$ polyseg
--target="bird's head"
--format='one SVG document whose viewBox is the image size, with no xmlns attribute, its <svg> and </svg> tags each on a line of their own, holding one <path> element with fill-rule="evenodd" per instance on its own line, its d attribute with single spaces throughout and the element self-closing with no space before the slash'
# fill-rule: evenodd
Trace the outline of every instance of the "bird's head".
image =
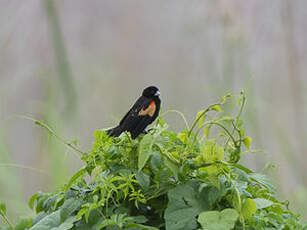
<svg viewBox="0 0 307 230">
<path fill-rule="evenodd" d="M 154 86 L 150 86 L 150 87 L 145 88 L 143 91 L 142 95 L 149 98 L 158 97 L 160 96 L 160 92 L 158 88 Z"/>
</svg>

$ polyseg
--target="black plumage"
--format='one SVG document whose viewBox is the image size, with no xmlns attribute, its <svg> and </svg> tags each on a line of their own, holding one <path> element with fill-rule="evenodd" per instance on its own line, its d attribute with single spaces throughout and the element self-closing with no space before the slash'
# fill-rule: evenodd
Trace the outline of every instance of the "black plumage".
<svg viewBox="0 0 307 230">
<path fill-rule="evenodd" d="M 132 107 L 122 119 L 119 124 L 119 125 L 107 131 L 110 136 L 118 137 L 121 133 L 128 130 L 131 134 L 132 139 L 135 139 L 138 135 L 144 131 L 146 127 L 154 121 L 157 117 L 159 113 L 161 101 L 159 97 L 160 93 L 159 89 L 154 86 L 150 86 L 143 90 L 142 96 L 138 98 L 138 99 Z"/>
</svg>

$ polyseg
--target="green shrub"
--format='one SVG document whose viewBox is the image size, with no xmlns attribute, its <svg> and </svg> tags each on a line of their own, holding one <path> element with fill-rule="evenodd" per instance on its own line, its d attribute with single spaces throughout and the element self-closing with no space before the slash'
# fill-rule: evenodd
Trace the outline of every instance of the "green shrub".
<svg viewBox="0 0 307 230">
<path fill-rule="evenodd" d="M 91 150 L 87 153 L 83 153 L 81 158 L 85 165 L 70 180 L 65 186 L 55 193 L 37 193 L 29 200 L 29 206 L 36 211 L 37 215 L 33 218 L 21 219 L 15 227 L 11 226 L 2 229 L 58 230 L 135 229 L 152 230 L 156 229 L 179 230 L 205 229 L 210 230 L 251 229 L 307 229 L 299 221 L 299 217 L 288 210 L 286 202 L 281 202 L 274 197 L 275 189 L 266 175 L 256 173 L 238 163 L 242 153 L 250 151 L 251 143 L 251 138 L 246 136 L 243 129 L 243 123 L 240 117 L 245 103 L 245 97 L 243 91 L 238 101 L 239 107 L 237 115 L 233 116 L 226 115 L 222 109 L 229 96 L 224 96 L 219 103 L 212 105 L 198 113 L 190 128 L 183 116 L 187 128 L 178 133 L 170 131 L 161 116 L 150 131 L 132 141 L 128 132 L 117 138 L 110 138 L 104 130 L 99 130 L 94 133 L 95 141 Z M 0 206 L 0 213 L 5 218 L 5 206 Z M 53 134 L 50 128 L 41 122 L 35 122 L 46 128 Z M 76 149 L 74 145 L 64 141 L 65 144 Z"/>
</svg>

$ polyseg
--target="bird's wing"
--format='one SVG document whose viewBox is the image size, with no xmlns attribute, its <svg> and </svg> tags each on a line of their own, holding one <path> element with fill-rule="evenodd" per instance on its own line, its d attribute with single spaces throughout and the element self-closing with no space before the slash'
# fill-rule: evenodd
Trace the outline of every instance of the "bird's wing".
<svg viewBox="0 0 307 230">
<path fill-rule="evenodd" d="M 150 106 L 150 102 L 151 104 L 152 100 L 143 96 L 141 96 L 135 103 L 132 107 L 121 120 L 119 125 L 122 126 L 130 126 L 132 125 L 139 120 L 141 114 L 141 116 Z M 148 109 L 147 112 L 149 112 Z M 127 128 L 128 130 L 128 127 Z"/>
</svg>

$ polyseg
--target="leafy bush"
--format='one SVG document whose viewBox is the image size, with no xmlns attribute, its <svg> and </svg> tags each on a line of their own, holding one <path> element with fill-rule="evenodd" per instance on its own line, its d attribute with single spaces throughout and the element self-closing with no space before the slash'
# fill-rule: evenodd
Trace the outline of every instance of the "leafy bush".
<svg viewBox="0 0 307 230">
<path fill-rule="evenodd" d="M 243 129 L 243 123 L 240 117 L 245 103 L 245 94 L 241 92 L 238 102 L 240 107 L 236 116 L 225 115 L 222 110 L 231 95 L 224 96 L 221 101 L 197 113 L 196 119 L 190 127 L 181 113 L 177 112 L 183 117 L 187 128 L 178 133 L 168 130 L 168 126 L 160 116 L 153 128 L 147 133 L 134 140 L 126 133 L 117 138 L 110 138 L 104 130 L 99 130 L 94 133 L 95 141 L 91 150 L 87 153 L 83 153 L 81 158 L 85 165 L 77 172 L 73 176 L 67 184 L 55 193 L 38 193 L 32 196 L 28 205 L 37 212 L 37 217 L 21 219 L 15 227 L 11 226 L 1 229 L 59 230 L 134 229 L 152 230 L 156 229 L 179 230 L 205 229 L 210 230 L 251 229 L 307 229 L 299 221 L 299 217 L 288 210 L 286 202 L 281 202 L 274 197 L 275 189 L 266 175 L 256 173 L 238 163 L 242 153 L 250 151 L 251 143 L 251 138 L 246 136 Z M 5 206 L 0 204 L 0 212 L 10 226 L 5 214 Z M 46 128 L 53 134 L 52 130 L 42 122 L 36 121 L 36 123 Z M 72 143 L 63 142 L 71 147 L 77 149 Z"/>
</svg>

